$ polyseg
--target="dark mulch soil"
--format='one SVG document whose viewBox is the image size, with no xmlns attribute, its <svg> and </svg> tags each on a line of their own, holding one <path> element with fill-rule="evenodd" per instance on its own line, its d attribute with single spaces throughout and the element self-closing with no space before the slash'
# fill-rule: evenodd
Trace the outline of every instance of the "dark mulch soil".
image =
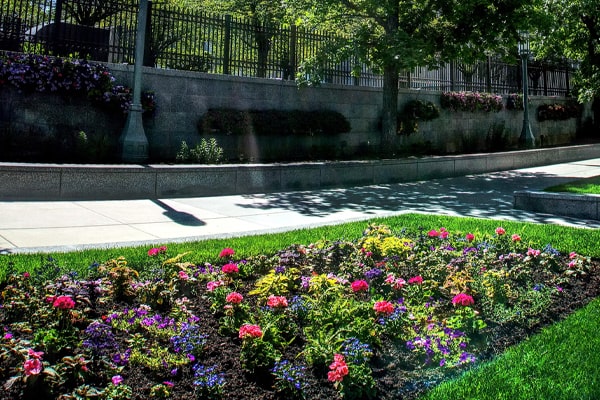
<svg viewBox="0 0 600 400">
<path fill-rule="evenodd" d="M 197 295 L 187 307 L 201 319 L 202 331 L 208 334 L 207 350 L 202 357 L 202 363 L 207 366 L 218 365 L 219 371 L 225 373 L 224 399 L 249 400 L 274 400 L 289 397 L 278 394 L 273 388 L 273 379 L 268 371 L 258 374 L 247 375 L 242 369 L 239 358 L 241 342 L 237 337 L 225 337 L 218 333 L 218 321 L 209 309 L 208 301 Z M 517 344 L 546 326 L 562 319 L 600 295 L 600 263 L 595 260 L 589 275 L 584 279 L 571 280 L 544 315 L 541 323 L 532 328 L 526 328 L 510 325 L 488 326 L 485 330 L 486 351 L 477 353 L 478 361 L 488 360 L 501 353 L 510 346 Z M 422 368 L 417 370 L 406 367 L 411 354 L 400 346 L 384 341 L 382 347 L 376 350 L 371 364 L 377 384 L 377 399 L 386 400 L 415 399 L 429 388 L 448 377 L 441 368 Z M 134 399 L 148 399 L 151 386 L 167 380 L 175 383 L 171 398 L 181 400 L 197 398 L 194 392 L 192 368 L 187 368 L 174 377 L 165 372 L 165 376 L 158 376 L 142 369 L 127 368 L 121 373 L 127 384 L 134 388 Z M 327 370 L 313 371 L 309 375 L 310 384 L 305 393 L 305 399 L 336 399 L 338 395 L 332 384 L 327 381 Z M 298 342 L 290 346 L 284 356 L 289 359 L 294 359 L 300 351 L 302 343 Z M 1 400 L 18 399 L 13 394 L 5 392 L 0 394 Z M 395 352 L 388 351 L 395 347 Z"/>
</svg>

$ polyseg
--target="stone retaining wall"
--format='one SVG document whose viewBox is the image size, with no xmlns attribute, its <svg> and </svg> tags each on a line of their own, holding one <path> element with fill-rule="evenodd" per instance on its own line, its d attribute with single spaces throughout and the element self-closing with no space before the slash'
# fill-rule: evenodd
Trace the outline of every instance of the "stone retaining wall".
<svg viewBox="0 0 600 400">
<path fill-rule="evenodd" d="M 600 157 L 600 145 L 584 145 L 498 153 L 388 160 L 276 164 L 196 165 L 68 165 L 0 163 L 0 200 L 48 200 L 166 198 L 211 196 L 303 190 L 416 181 L 538 166 Z"/>
</svg>

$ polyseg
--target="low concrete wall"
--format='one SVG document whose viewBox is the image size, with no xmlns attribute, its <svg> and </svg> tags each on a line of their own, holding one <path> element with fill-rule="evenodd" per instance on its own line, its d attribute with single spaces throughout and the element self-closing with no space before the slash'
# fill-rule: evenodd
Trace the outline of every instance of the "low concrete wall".
<svg viewBox="0 0 600 400">
<path fill-rule="evenodd" d="M 514 194 L 514 208 L 524 210 L 566 216 L 575 218 L 586 219 L 600 220 L 600 196 L 590 195 L 584 195 L 531 191 L 516 191 Z"/>
<path fill-rule="evenodd" d="M 499 153 L 368 161 L 328 162 L 276 164 L 184 165 L 71 165 L 0 163 L 0 199 L 39 200 L 114 199 L 197 197 L 316 189 L 405 182 L 466 175 L 574 161 L 600 157 L 600 145 L 583 145 Z"/>
</svg>

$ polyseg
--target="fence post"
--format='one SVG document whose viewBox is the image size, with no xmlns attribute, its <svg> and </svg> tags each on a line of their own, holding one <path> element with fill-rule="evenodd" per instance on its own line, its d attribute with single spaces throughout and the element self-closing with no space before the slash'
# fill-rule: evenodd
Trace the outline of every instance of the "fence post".
<svg viewBox="0 0 600 400">
<path fill-rule="evenodd" d="M 570 88 L 569 69 L 569 65 L 567 62 L 565 69 L 565 81 L 566 91 L 565 95 L 566 97 L 570 97 L 571 93 L 570 92 Z"/>
<path fill-rule="evenodd" d="M 487 56 L 486 69 L 486 92 L 488 93 L 492 93 L 491 74 L 491 56 L 489 55 Z"/>
<path fill-rule="evenodd" d="M 288 76 L 283 78 L 291 80 L 295 78 L 297 70 L 297 59 L 296 55 L 297 47 L 297 26 L 292 24 L 290 28 L 289 49 L 289 57 Z"/>
<path fill-rule="evenodd" d="M 450 91 L 455 91 L 455 65 L 454 61 L 451 61 L 449 65 L 450 73 Z"/>
<path fill-rule="evenodd" d="M 155 55 L 154 55 L 152 50 L 153 46 L 152 31 L 153 5 L 152 0 L 148 0 L 147 13 L 145 29 L 145 37 L 143 59 L 143 65 L 150 67 L 155 67 L 156 63 Z"/>
<path fill-rule="evenodd" d="M 52 46 L 49 48 L 56 54 L 53 54 L 57 56 L 60 48 L 59 44 L 59 40 L 61 40 L 62 16 L 62 10 L 63 0 L 56 0 L 56 6 L 54 19 L 54 23 L 52 37 Z"/>
<path fill-rule="evenodd" d="M 231 24 L 232 18 L 229 14 L 225 16 L 225 27 L 224 38 L 223 61 L 223 74 L 227 75 L 230 74 L 229 68 L 230 66 L 231 39 Z"/>
</svg>

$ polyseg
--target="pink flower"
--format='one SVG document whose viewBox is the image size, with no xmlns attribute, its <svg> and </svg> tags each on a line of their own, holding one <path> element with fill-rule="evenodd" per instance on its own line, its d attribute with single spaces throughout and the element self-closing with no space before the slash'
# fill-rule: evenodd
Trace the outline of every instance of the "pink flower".
<svg viewBox="0 0 600 400">
<path fill-rule="evenodd" d="M 356 280 L 351 283 L 351 287 L 352 291 L 356 293 L 357 292 L 368 291 L 369 287 L 368 283 L 366 281 L 362 280 Z"/>
<path fill-rule="evenodd" d="M 506 233 L 505 229 L 501 227 L 498 227 L 495 229 L 495 233 L 499 236 L 504 235 Z"/>
<path fill-rule="evenodd" d="M 431 230 L 428 232 L 428 236 L 431 237 L 435 237 L 439 236 L 439 232 L 436 230 Z"/>
<path fill-rule="evenodd" d="M 388 274 L 385 280 L 386 283 L 390 284 L 393 288 L 395 290 L 399 290 L 403 287 L 406 282 L 405 280 L 401 278 L 397 278 L 392 274 Z"/>
<path fill-rule="evenodd" d="M 219 280 L 220 281 L 210 281 L 206 284 L 207 290 L 211 292 L 213 291 L 224 284 L 224 282 Z"/>
<path fill-rule="evenodd" d="M 263 333 L 260 327 L 261 326 L 250 324 L 245 324 L 240 327 L 239 332 L 239 338 L 241 339 L 252 338 L 258 338 L 262 337 Z"/>
<path fill-rule="evenodd" d="M 374 304 L 373 309 L 378 313 L 389 315 L 393 313 L 394 311 L 394 306 L 391 302 L 387 301 L 379 301 Z"/>
<path fill-rule="evenodd" d="M 30 273 L 28 272 L 24 272 L 23 275 L 23 277 L 27 279 L 28 278 L 30 277 Z"/>
<path fill-rule="evenodd" d="M 237 265 L 233 263 L 227 263 L 229 264 L 225 264 L 221 269 L 222 272 L 226 274 L 234 274 L 239 272 L 239 269 Z"/>
<path fill-rule="evenodd" d="M 165 246 L 161 246 L 157 248 L 152 248 L 148 250 L 147 254 L 151 257 L 157 256 L 158 254 L 162 254 L 166 253 L 167 249 L 167 247 Z"/>
<path fill-rule="evenodd" d="M 475 238 L 474 234 L 470 233 L 467 233 L 465 237 L 465 238 L 468 242 L 472 242 Z"/>
<path fill-rule="evenodd" d="M 230 292 L 226 297 L 226 302 L 233 304 L 240 304 L 243 300 L 243 295 L 237 292 Z"/>
<path fill-rule="evenodd" d="M 184 280 L 188 280 L 189 279 L 189 275 L 184 271 L 179 271 L 178 274 L 180 279 Z"/>
<path fill-rule="evenodd" d="M 123 381 L 123 380 L 122 376 L 118 375 L 116 375 L 112 377 L 111 380 L 113 384 L 114 385 L 116 386 L 122 383 Z"/>
<path fill-rule="evenodd" d="M 168 387 L 174 387 L 174 383 L 170 381 L 164 381 L 163 384 L 164 385 Z"/>
<path fill-rule="evenodd" d="M 235 252 L 234 251 L 232 248 L 225 248 L 219 253 L 219 257 L 222 258 L 224 258 L 233 256 Z"/>
<path fill-rule="evenodd" d="M 28 355 L 33 358 L 36 359 L 41 359 L 44 353 L 45 352 L 37 352 L 32 349 L 28 349 Z"/>
<path fill-rule="evenodd" d="M 527 252 L 528 257 L 529 256 L 536 257 L 540 255 L 542 251 L 530 248 L 529 248 Z"/>
<path fill-rule="evenodd" d="M 474 304 L 474 300 L 472 296 L 469 295 L 464 293 L 460 293 L 455 296 L 452 300 L 452 304 L 455 305 L 468 306 Z"/>
<path fill-rule="evenodd" d="M 36 375 L 40 374 L 43 368 L 43 364 L 39 358 L 30 358 L 25 361 L 23 365 L 24 371 L 26 376 Z"/>
<path fill-rule="evenodd" d="M 521 241 L 521 239 L 520 235 L 516 234 L 513 234 L 511 237 L 512 241 L 515 242 Z"/>
<path fill-rule="evenodd" d="M 569 257 L 570 259 L 574 259 L 577 258 L 577 253 L 575 252 L 570 252 Z"/>
<path fill-rule="evenodd" d="M 329 367 L 330 371 L 328 373 L 328 380 L 331 382 L 340 382 L 343 380 L 344 376 L 348 375 L 349 370 L 343 355 L 339 354 L 334 354 L 334 361 Z"/>
<path fill-rule="evenodd" d="M 53 303 L 53 307 L 65 310 L 68 309 L 72 309 L 75 307 L 75 303 L 73 299 L 69 296 L 59 296 L 54 299 Z"/>
<path fill-rule="evenodd" d="M 423 283 L 423 278 L 419 275 L 414 277 L 413 277 L 408 280 L 408 283 L 411 284 L 417 284 L 419 285 Z"/>
<path fill-rule="evenodd" d="M 272 308 L 284 308 L 288 306 L 288 303 L 286 297 L 282 296 L 278 296 L 270 295 L 267 301 L 267 305 Z"/>
<path fill-rule="evenodd" d="M 8 340 L 12 339 L 13 337 L 14 336 L 10 333 L 6 333 L 3 337 L 3 339 Z"/>
<path fill-rule="evenodd" d="M 449 236 L 449 232 L 444 228 L 440 228 L 440 231 L 439 236 L 441 239 L 445 239 Z"/>
</svg>

